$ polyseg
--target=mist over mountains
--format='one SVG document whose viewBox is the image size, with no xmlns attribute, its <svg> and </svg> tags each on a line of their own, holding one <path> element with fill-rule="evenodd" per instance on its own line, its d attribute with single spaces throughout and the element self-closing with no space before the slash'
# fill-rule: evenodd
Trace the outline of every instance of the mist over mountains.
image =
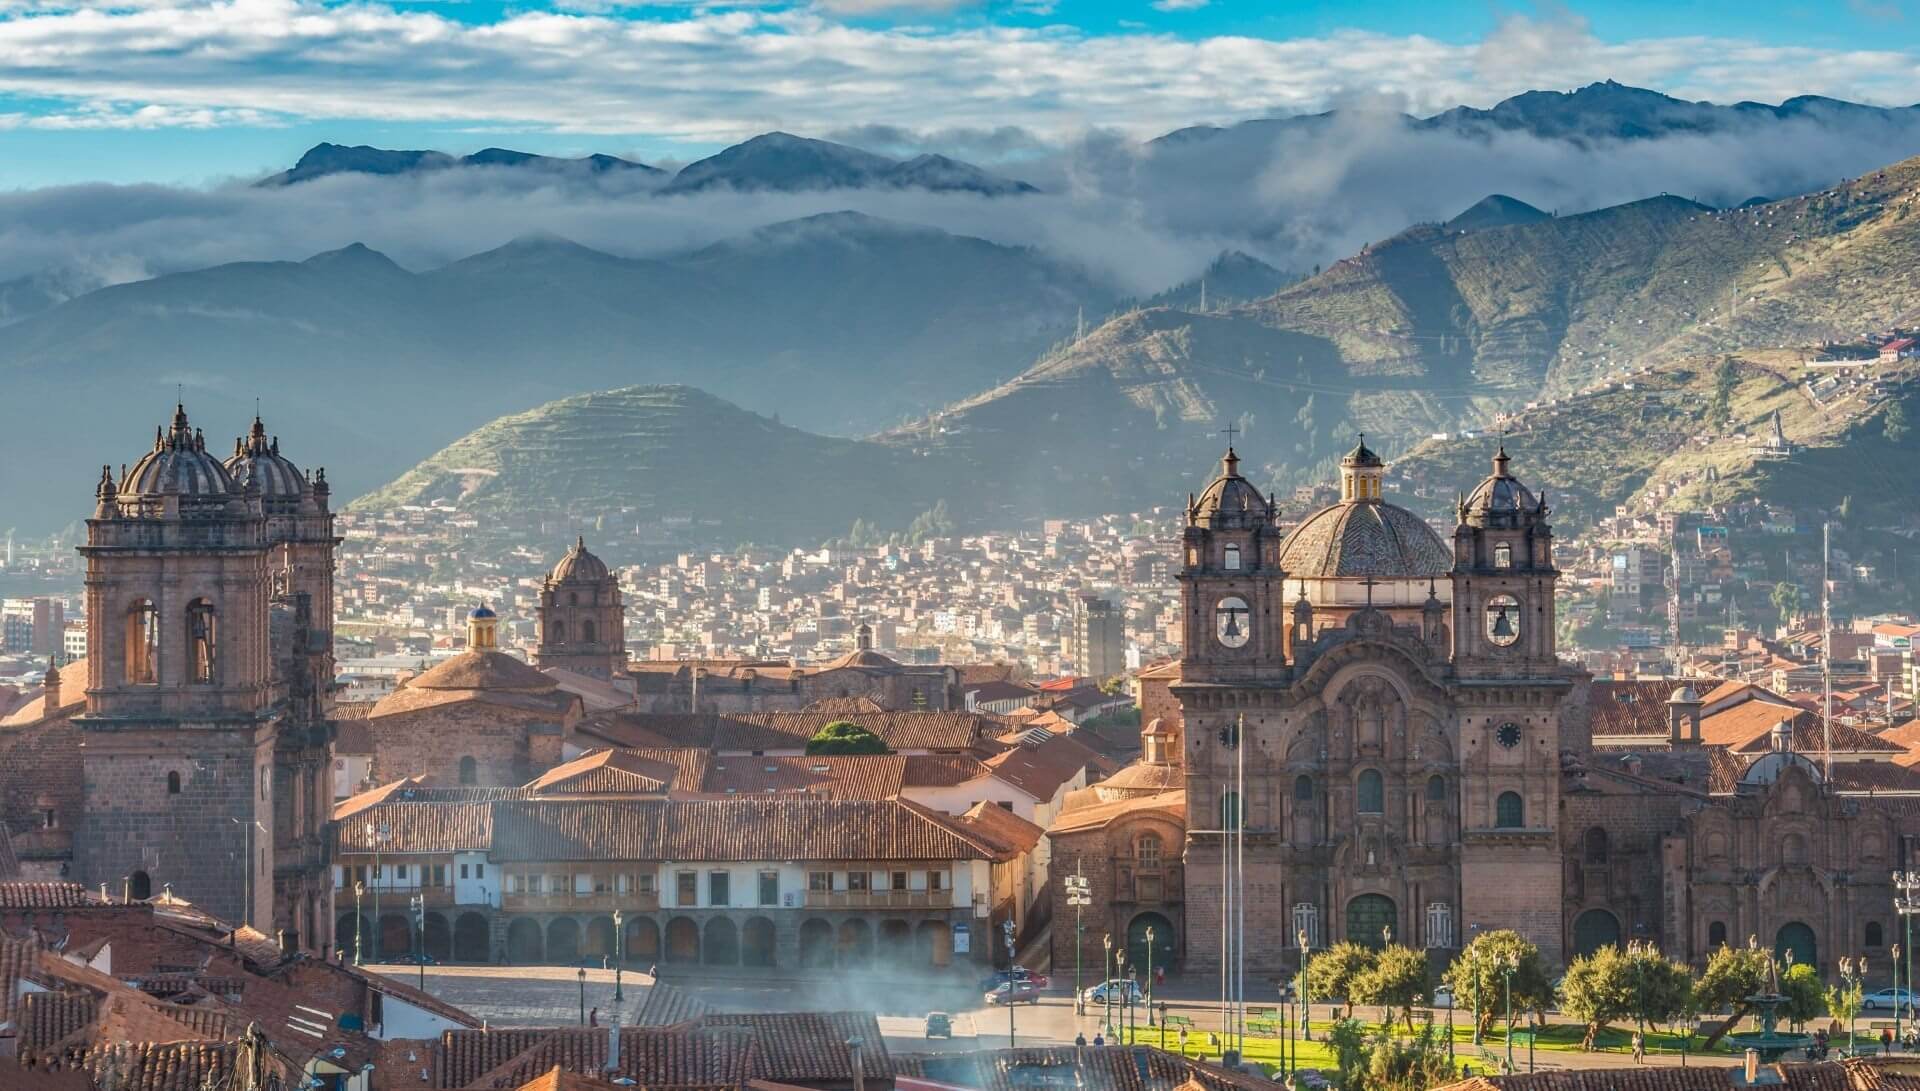
<svg viewBox="0 0 1920 1091">
<path fill-rule="evenodd" d="M 1576 383 L 1596 367 L 1666 343 L 1601 325 L 1641 306 L 1675 344 L 1711 312 L 1727 281 L 1711 270 L 1797 268 L 1799 240 L 1840 230 L 1823 218 L 1753 254 L 1694 224 L 1710 209 L 1818 190 L 1920 150 L 1920 112 L 1810 99 L 1716 107 L 1607 83 L 1416 118 L 1362 102 L 1325 114 L 1184 129 L 1145 143 L 1096 129 L 1067 145 L 952 139 L 949 158 L 895 130 L 865 129 L 844 144 L 769 133 L 670 172 L 616 153 L 562 160 L 495 148 L 471 155 L 322 146 L 283 174 L 204 188 L 81 185 L 0 195 L 0 377 L 31 412 L 0 446 L 0 503 L 32 512 L 20 525 L 54 526 L 81 515 L 94 473 L 51 468 L 44 452 L 69 449 L 77 428 L 137 444 L 180 385 L 209 427 L 240 427 L 257 396 L 299 460 L 327 464 L 340 494 L 365 492 L 490 419 L 577 394 L 644 384 L 686 384 L 805 431 L 847 437 L 885 431 L 905 449 L 980 449 L 951 461 L 1004 499 L 1045 482 L 1095 490 L 1143 483 L 1107 454 L 1205 465 L 1202 449 L 1138 438 L 1202 436 L 1239 413 L 1274 428 L 1306 411 L 1299 440 L 1269 469 L 1277 482 L 1312 472 L 1336 434 L 1365 412 L 1410 435 L 1473 419 L 1543 384 Z M 1803 334 L 1888 310 L 1844 283 L 1854 314 L 1799 306 L 1780 333 Z M 1151 307 L 1063 348 L 1081 314 L 1093 326 L 1132 301 Z M 86 404 L 83 390 L 116 389 L 112 410 Z M 1039 451 L 1062 460 L 1040 476 L 1021 470 Z"/>
</svg>

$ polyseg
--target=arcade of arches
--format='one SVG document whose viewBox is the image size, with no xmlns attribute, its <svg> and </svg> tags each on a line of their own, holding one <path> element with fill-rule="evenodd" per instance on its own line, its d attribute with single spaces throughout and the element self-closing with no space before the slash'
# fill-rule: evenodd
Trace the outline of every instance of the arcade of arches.
<svg viewBox="0 0 1920 1091">
<path fill-rule="evenodd" d="M 944 968 L 954 961 L 952 924 L 943 919 L 807 917 L 785 934 L 775 919 L 763 915 L 701 913 L 626 916 L 620 944 L 611 916 L 517 916 L 505 919 L 498 942 L 488 949 L 493 927 L 482 913 L 464 913 L 450 923 L 440 914 L 428 913 L 427 953 L 437 960 L 462 962 L 503 961 L 512 964 L 564 964 L 621 957 L 627 966 L 724 966 L 825 968 L 882 964 Z M 340 916 L 336 929 L 350 958 L 357 929 L 353 913 Z M 1174 932 L 1169 925 L 1155 932 L 1155 948 L 1170 956 Z M 389 954 L 412 949 L 407 933 L 396 933 L 382 950 Z M 366 958 L 373 958 L 372 931 L 368 923 Z"/>
</svg>

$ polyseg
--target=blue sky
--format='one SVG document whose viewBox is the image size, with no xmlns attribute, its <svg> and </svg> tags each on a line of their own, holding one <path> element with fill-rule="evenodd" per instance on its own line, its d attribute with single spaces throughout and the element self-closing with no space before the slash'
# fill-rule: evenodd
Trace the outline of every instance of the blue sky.
<svg viewBox="0 0 1920 1091">
<path fill-rule="evenodd" d="M 824 0 L 771 4 L 618 3 L 614 0 L 352 0 L 0 0 L 0 190 L 87 181 L 211 182 L 281 168 L 318 140 L 467 151 L 494 144 L 559 154 L 607 151 L 653 160 L 687 160 L 768 128 L 831 136 L 874 125 L 976 158 L 1105 128 L 1144 138 L 1192 122 L 1221 122 L 1360 102 L 1423 114 L 1461 103 L 1483 106 L 1528 87 L 1564 89 L 1607 77 L 1692 98 L 1775 100 L 1806 92 L 1902 106 L 1920 100 L 1920 5 L 1893 0 L 1838 2 L 1504 4 L 1391 1 L 1315 4 L 1188 0 Z"/>
</svg>

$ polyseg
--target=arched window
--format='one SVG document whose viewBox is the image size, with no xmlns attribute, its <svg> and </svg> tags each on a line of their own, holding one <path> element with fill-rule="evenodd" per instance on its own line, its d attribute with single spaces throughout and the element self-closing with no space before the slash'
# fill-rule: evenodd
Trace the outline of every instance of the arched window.
<svg viewBox="0 0 1920 1091">
<path fill-rule="evenodd" d="M 157 606 L 151 600 L 142 598 L 134 601 L 129 607 L 125 618 L 124 679 L 127 684 L 153 684 L 158 682 L 157 672 L 160 640 Z"/>
<path fill-rule="evenodd" d="M 1135 854 L 1138 865 L 1142 867 L 1159 867 L 1162 860 L 1162 841 L 1158 835 L 1151 833 L 1143 833 L 1135 843 Z"/>
<path fill-rule="evenodd" d="M 1708 946 L 1711 951 L 1726 945 L 1727 927 L 1724 921 L 1714 921 L 1709 924 L 1708 935 Z"/>
<path fill-rule="evenodd" d="M 1356 810 L 1363 814 L 1379 814 L 1384 812 L 1384 791 L 1383 778 L 1377 770 L 1368 769 L 1362 772 L 1358 778 L 1356 796 Z"/>
<path fill-rule="evenodd" d="M 1866 947 L 1879 947 L 1884 945 L 1884 936 L 1882 924 L 1877 921 L 1868 921 L 1865 926 L 1864 942 Z"/>
<path fill-rule="evenodd" d="M 1584 834 L 1584 851 L 1585 859 L 1588 864 L 1605 864 L 1609 858 L 1609 840 L 1606 831 L 1599 827 L 1592 827 Z"/>
<path fill-rule="evenodd" d="M 1493 563 L 1496 568 L 1510 568 L 1512 564 L 1512 549 L 1509 543 L 1502 542 L 1495 545 L 1493 552 Z"/>
<path fill-rule="evenodd" d="M 566 627 L 564 622 L 556 620 L 548 624 L 548 642 L 557 645 L 566 643 Z"/>
<path fill-rule="evenodd" d="M 1222 794 L 1220 804 L 1221 828 L 1228 830 L 1238 829 L 1244 818 L 1244 808 L 1240 803 L 1238 792 L 1228 791 Z"/>
<path fill-rule="evenodd" d="M 1435 775 L 1430 777 L 1427 783 L 1427 798 L 1429 802 L 1445 802 L 1447 798 L 1447 786 L 1444 776 Z"/>
<path fill-rule="evenodd" d="M 1293 796 L 1296 802 L 1305 803 L 1312 803 L 1314 799 L 1314 784 L 1311 776 L 1302 773 L 1294 780 Z"/>
<path fill-rule="evenodd" d="M 181 779 L 180 774 L 176 771 L 171 771 L 167 773 L 166 779 L 167 793 L 170 795 L 178 795 L 181 791 Z"/>
<path fill-rule="evenodd" d="M 582 638 L 583 642 L 590 644 L 597 642 L 597 631 L 595 622 L 589 619 L 582 622 Z"/>
<path fill-rule="evenodd" d="M 459 762 L 458 780 L 461 785 L 477 785 L 477 760 L 471 756 L 463 756 Z"/>
<path fill-rule="evenodd" d="M 1504 792 L 1497 798 L 1495 824 L 1496 828 L 1522 828 L 1524 824 L 1524 808 L 1521 796 L 1513 792 Z"/>
<path fill-rule="evenodd" d="M 132 900 L 145 900 L 152 896 L 150 875 L 145 871 L 139 870 L 130 874 L 127 879 L 128 895 Z"/>
<path fill-rule="evenodd" d="M 199 598 L 190 603 L 187 610 L 187 634 L 189 654 L 189 682 L 197 684 L 211 684 L 216 681 L 217 663 L 217 616 L 213 604 L 205 598 Z"/>
</svg>

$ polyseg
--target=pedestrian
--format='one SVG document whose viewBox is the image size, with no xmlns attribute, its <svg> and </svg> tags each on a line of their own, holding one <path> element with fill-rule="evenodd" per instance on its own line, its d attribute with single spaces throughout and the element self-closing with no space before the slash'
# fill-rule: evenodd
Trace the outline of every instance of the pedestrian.
<svg viewBox="0 0 1920 1091">
<path fill-rule="evenodd" d="M 1074 1042 L 1076 1048 L 1083 1048 L 1087 1045 L 1087 1041 L 1083 1032 L 1077 1033 Z"/>
<path fill-rule="evenodd" d="M 1883 1028 L 1881 1034 L 1882 1051 L 1883 1055 L 1891 1052 L 1893 1037 L 1891 1028 Z"/>
<path fill-rule="evenodd" d="M 1164 986 L 1165 978 L 1165 968 L 1163 966 L 1155 968 L 1155 981 L 1156 987 Z"/>
<path fill-rule="evenodd" d="M 1105 1045 L 1104 1035 L 1097 1031 L 1093 1043 L 1095 1047 L 1101 1047 Z"/>
<path fill-rule="evenodd" d="M 1645 1055 L 1643 1033 L 1636 1029 L 1632 1037 L 1632 1045 L 1633 1057 L 1637 1063 L 1644 1063 Z"/>
<path fill-rule="evenodd" d="M 658 975 L 658 969 L 657 964 L 652 964 L 648 970 L 648 976 L 651 978 L 657 979 Z"/>
</svg>

